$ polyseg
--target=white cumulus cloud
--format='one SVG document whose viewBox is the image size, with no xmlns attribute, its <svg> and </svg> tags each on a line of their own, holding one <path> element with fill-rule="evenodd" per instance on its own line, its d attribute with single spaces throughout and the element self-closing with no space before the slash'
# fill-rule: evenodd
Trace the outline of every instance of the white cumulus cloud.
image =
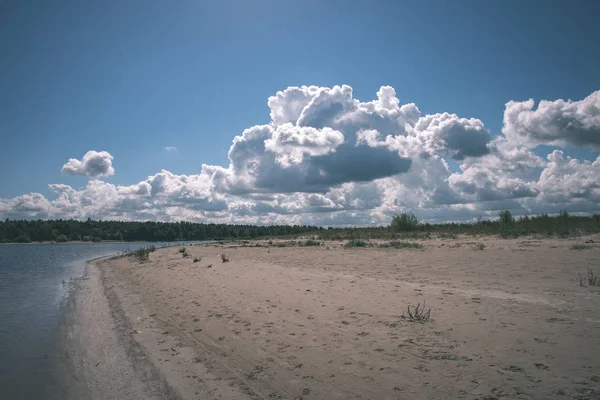
<svg viewBox="0 0 600 400">
<path fill-rule="evenodd" d="M 73 158 L 69 159 L 62 167 L 62 172 L 67 174 L 74 175 L 89 176 L 87 177 L 94 178 L 105 177 L 113 175 L 115 171 L 112 165 L 113 156 L 109 153 L 105 151 L 97 151 L 91 150 L 86 153 L 81 160 Z"/>
<path fill-rule="evenodd" d="M 322 156 L 335 151 L 337 147 L 344 142 L 344 137 L 342 133 L 327 127 L 320 129 L 296 126 L 290 123 L 286 123 L 276 127 L 270 138 L 264 140 L 265 150 L 276 154 L 276 161 L 280 163 L 283 167 L 288 167 L 293 164 L 300 164 L 303 160 L 304 156 Z"/>
<path fill-rule="evenodd" d="M 600 147 L 600 90 L 592 93 L 583 100 L 577 101 L 559 99 L 554 101 L 542 100 L 534 110 L 535 103 L 533 99 L 525 101 L 509 101 L 504 112 L 504 126 L 502 131 L 506 138 L 514 142 L 534 146 L 540 144 L 583 146 L 589 146 Z"/>
<path fill-rule="evenodd" d="M 414 103 L 402 104 L 393 87 L 382 86 L 371 101 L 357 100 L 350 85 L 330 87 L 305 86 L 287 88 L 269 98 L 270 122 L 246 129 L 233 139 L 228 154 L 228 165 L 203 165 L 198 173 L 181 176 L 165 169 L 131 185 L 114 185 L 96 179 L 114 174 L 113 157 L 107 152 L 89 151 L 81 160 L 71 159 L 63 166 L 63 172 L 92 178 L 83 189 L 63 184 L 49 185 L 55 196 L 31 193 L 9 198 L 0 198 L 0 218 L 55 218 L 178 221 L 184 220 L 221 223 L 347 225 L 387 225 L 394 213 L 413 212 L 420 218 L 431 221 L 472 220 L 478 217 L 493 217 L 505 207 L 517 215 L 545 212 L 550 213 L 566 208 L 571 212 L 600 212 L 600 154 L 592 161 L 568 157 L 561 149 L 552 149 L 546 157 L 539 157 L 538 145 L 598 147 L 600 140 L 598 114 L 599 91 L 580 101 L 541 101 L 536 110 L 534 101 L 507 102 L 502 133 L 491 132 L 481 120 L 443 112 L 424 115 Z M 459 168 L 452 167 L 452 159 L 460 162 Z"/>
</svg>

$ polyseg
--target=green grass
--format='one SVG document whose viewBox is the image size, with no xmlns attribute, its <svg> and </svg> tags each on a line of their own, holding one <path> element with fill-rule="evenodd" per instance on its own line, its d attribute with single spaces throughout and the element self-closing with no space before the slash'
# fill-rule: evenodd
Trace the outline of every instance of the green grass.
<svg viewBox="0 0 600 400">
<path fill-rule="evenodd" d="M 389 248 L 402 249 L 406 248 L 411 249 L 423 249 L 424 246 L 422 244 L 413 242 L 392 241 L 388 243 L 381 244 L 380 247 L 385 248 Z"/>
<path fill-rule="evenodd" d="M 584 250 L 593 248 L 594 246 L 586 244 L 575 244 L 569 247 L 571 248 L 569 249 L 574 250 Z"/>
<path fill-rule="evenodd" d="M 456 239 L 458 238 L 456 234 L 450 233 L 446 233 L 442 232 L 438 234 L 439 238 L 444 240 L 447 239 Z"/>
<path fill-rule="evenodd" d="M 136 250 L 132 252 L 126 252 L 125 255 L 131 257 L 138 262 L 145 262 L 149 261 L 149 255 L 150 253 L 155 251 L 156 247 L 152 245 L 152 246 L 143 247 Z"/>
<path fill-rule="evenodd" d="M 309 239 L 303 243 L 303 246 L 320 246 L 321 244 L 321 242 L 311 239 Z"/>
<path fill-rule="evenodd" d="M 367 247 L 368 245 L 369 244 L 365 241 L 356 239 L 355 240 L 351 240 L 347 242 L 344 246 L 346 248 L 350 248 Z"/>
</svg>

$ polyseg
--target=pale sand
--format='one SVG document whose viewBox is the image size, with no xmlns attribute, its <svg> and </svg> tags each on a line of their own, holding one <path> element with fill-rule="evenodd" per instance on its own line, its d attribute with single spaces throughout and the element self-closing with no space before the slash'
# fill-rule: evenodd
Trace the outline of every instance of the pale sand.
<svg viewBox="0 0 600 400">
<path fill-rule="evenodd" d="M 424 250 L 363 248 L 343 250 L 342 243 L 325 242 L 322 247 L 242 247 L 231 245 L 189 246 L 187 259 L 174 248 L 158 250 L 150 255 L 150 262 L 140 264 L 126 258 L 99 261 L 90 265 L 88 289 L 92 294 L 79 312 L 88 312 L 88 328 L 72 332 L 72 338 L 92 348 L 84 355 L 72 355 L 75 363 L 88 365 L 80 382 L 89 388 L 97 384 L 92 398 L 279 399 L 600 399 L 600 288 L 580 287 L 577 272 L 584 274 L 589 267 L 600 273 L 600 236 L 569 240 L 502 239 L 490 238 L 422 241 Z M 434 321 L 424 324 L 412 323 L 400 317 L 407 306 L 426 301 Z M 592 238 L 593 249 L 570 250 L 571 245 Z M 220 254 L 228 254 L 230 262 L 222 264 Z M 486 244 L 484 250 L 477 250 L 476 241 Z M 113 315 L 99 315 L 100 308 Z M 101 388 L 113 388 L 108 395 Z M 99 292 L 104 282 L 104 296 Z M 203 258 L 194 264 L 193 257 Z"/>
</svg>

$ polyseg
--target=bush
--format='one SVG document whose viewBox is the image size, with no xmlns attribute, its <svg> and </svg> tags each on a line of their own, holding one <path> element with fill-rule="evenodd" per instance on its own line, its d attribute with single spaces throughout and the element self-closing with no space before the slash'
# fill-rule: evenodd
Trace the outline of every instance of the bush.
<svg viewBox="0 0 600 400">
<path fill-rule="evenodd" d="M 320 242 L 312 239 L 310 239 L 305 242 L 304 241 L 304 246 L 320 246 L 321 244 Z"/>
<path fill-rule="evenodd" d="M 431 308 L 427 309 L 425 303 L 421 306 L 419 302 L 416 307 L 412 311 L 410 305 L 407 308 L 407 314 L 402 313 L 402 318 L 415 323 L 425 323 L 431 321 Z"/>
<path fill-rule="evenodd" d="M 409 242 L 396 241 L 392 241 L 392 242 L 381 244 L 380 247 L 385 248 L 390 248 L 401 249 L 405 248 L 414 249 L 421 249 L 425 246 L 419 243 Z"/>
<path fill-rule="evenodd" d="M 579 285 L 583 287 L 590 286 L 600 286 L 600 281 L 599 276 L 595 274 L 592 270 L 588 268 L 588 272 L 586 277 L 582 277 L 578 272 L 579 280 Z"/>
<path fill-rule="evenodd" d="M 368 243 L 362 240 L 352 240 L 348 242 L 343 246 L 346 248 L 347 248 L 366 247 Z"/>
<path fill-rule="evenodd" d="M 584 250 L 593 248 L 593 246 L 586 244 L 575 244 L 569 247 L 571 248 L 569 249 L 574 250 Z"/>
<path fill-rule="evenodd" d="M 155 251 L 157 247 L 153 246 L 149 246 L 147 247 L 143 247 L 136 250 L 128 255 L 132 255 L 135 260 L 139 262 L 144 262 L 149 261 L 149 255 L 150 253 Z"/>
<path fill-rule="evenodd" d="M 511 225 L 514 221 L 514 219 L 510 211 L 506 209 L 503 210 L 498 213 L 501 224 L 504 226 L 508 226 Z"/>
<path fill-rule="evenodd" d="M 182 254 L 185 253 L 186 253 L 186 248 L 184 247 L 182 247 L 177 251 Z"/>
<path fill-rule="evenodd" d="M 391 227 L 392 231 L 407 231 L 416 230 L 418 226 L 418 220 L 414 213 L 403 213 L 398 215 L 394 215 L 392 220 Z"/>
<path fill-rule="evenodd" d="M 452 233 L 443 233 L 443 232 L 439 234 L 439 238 L 444 240 L 445 239 L 457 239 L 457 235 Z"/>
<path fill-rule="evenodd" d="M 195 257 L 193 260 L 194 263 L 201 261 L 201 258 L 199 257 Z"/>
<path fill-rule="evenodd" d="M 26 234 L 21 234 L 15 238 L 15 242 L 20 243 L 30 243 L 31 241 L 30 237 Z"/>
<path fill-rule="evenodd" d="M 60 243 L 63 243 L 68 241 L 68 237 L 66 235 L 62 234 L 58 236 L 57 235 L 56 241 Z"/>
</svg>

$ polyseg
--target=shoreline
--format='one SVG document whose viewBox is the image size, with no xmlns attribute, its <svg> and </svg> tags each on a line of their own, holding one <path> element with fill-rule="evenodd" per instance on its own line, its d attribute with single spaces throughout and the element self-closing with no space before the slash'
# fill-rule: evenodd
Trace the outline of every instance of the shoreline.
<svg viewBox="0 0 600 400">
<path fill-rule="evenodd" d="M 146 360 L 140 347 L 131 337 L 132 323 L 127 317 L 116 295 L 95 263 L 115 259 L 115 255 L 102 257 L 88 261 L 85 274 L 78 282 L 61 324 L 61 342 L 59 346 L 63 355 L 59 367 L 63 377 L 64 399 L 68 400 L 91 399 L 108 399 L 125 398 L 134 400 L 153 399 L 179 400 L 180 399 L 166 383 L 159 372 Z"/>
<path fill-rule="evenodd" d="M 513 240 L 486 238 L 482 250 L 470 240 L 419 241 L 424 249 L 343 248 L 344 242 L 328 242 L 326 247 L 268 247 L 261 241 L 242 246 L 231 243 L 187 246 L 190 257 L 184 257 L 174 248 L 161 248 L 150 254 L 150 262 L 139 263 L 124 257 L 91 261 L 74 295 L 64 338 L 71 363 L 72 399 L 95 398 L 160 399 L 251 399 L 410 398 L 419 399 L 458 398 L 470 399 L 503 394 L 511 398 L 545 399 L 558 396 L 599 395 L 600 339 L 593 334 L 600 326 L 600 290 L 577 287 L 575 274 L 598 265 L 600 249 L 596 244 L 588 250 L 570 250 L 571 239 Z M 425 301 L 432 309 L 432 322 L 416 325 L 400 318 L 407 305 Z M 220 254 L 226 254 L 230 261 L 223 264 Z M 583 337 L 587 347 L 579 345 Z"/>
<path fill-rule="evenodd" d="M 94 242 L 90 241 L 86 242 L 82 241 L 69 241 L 65 242 L 47 241 L 36 242 L 34 241 L 28 243 L 16 242 L 0 242 L 0 245 L 36 245 L 40 244 L 45 245 L 49 245 L 51 244 L 58 245 L 79 244 L 96 245 L 120 243 L 126 244 L 129 243 L 133 244 L 146 243 L 152 244 L 167 243 L 179 243 L 176 245 L 182 245 L 186 243 L 191 243 L 194 245 L 200 242 L 216 242 L 218 241 L 208 240 L 196 241 L 193 240 L 189 241 L 179 241 L 169 242 L 159 241 L 155 242 L 141 241 L 106 241 Z"/>
<path fill-rule="evenodd" d="M 181 397 L 167 382 L 163 376 L 166 371 L 160 371 L 147 359 L 146 352 L 132 336 L 133 325 L 139 323 L 140 319 L 133 320 L 126 312 L 120 299 L 123 293 L 117 294 L 118 289 L 106 279 L 105 274 L 98 264 L 122 258 L 120 254 L 113 254 L 87 260 L 85 271 L 82 277 L 78 278 L 59 324 L 59 336 L 56 379 L 59 384 L 59 398 L 67 400 L 98 399 L 127 399 L 138 400 L 153 399 L 180 400 L 188 397 Z M 162 249 L 181 247 L 182 242 L 158 248 Z M 215 241 L 207 241 L 203 243 L 195 243 L 194 246 L 213 245 Z M 116 243 L 141 243 L 139 242 L 112 242 Z"/>
</svg>

